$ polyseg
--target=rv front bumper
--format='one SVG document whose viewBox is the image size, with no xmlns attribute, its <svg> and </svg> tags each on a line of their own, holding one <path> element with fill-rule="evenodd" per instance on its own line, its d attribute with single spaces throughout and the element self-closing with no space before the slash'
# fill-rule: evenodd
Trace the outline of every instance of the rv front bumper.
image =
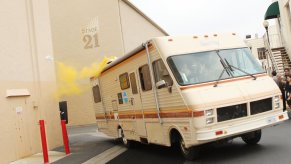
<svg viewBox="0 0 291 164">
<path fill-rule="evenodd" d="M 286 112 L 282 112 L 278 114 L 274 114 L 256 119 L 254 119 L 250 121 L 236 124 L 227 126 L 222 126 L 224 127 L 208 130 L 199 130 L 196 132 L 197 140 L 200 141 L 209 141 L 216 140 L 229 137 L 234 136 L 241 134 L 258 129 L 260 129 L 269 126 L 275 125 L 283 121 L 288 119 L 288 113 Z"/>
</svg>

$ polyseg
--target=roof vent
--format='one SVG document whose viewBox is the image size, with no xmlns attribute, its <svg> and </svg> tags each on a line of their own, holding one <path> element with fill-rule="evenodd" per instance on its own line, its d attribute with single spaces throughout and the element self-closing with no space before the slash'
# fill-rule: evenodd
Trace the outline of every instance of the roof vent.
<svg viewBox="0 0 291 164">
<path fill-rule="evenodd" d="M 116 57 L 114 58 L 109 59 L 107 63 L 106 62 L 107 65 L 111 63 L 117 59 Z"/>
<path fill-rule="evenodd" d="M 251 37 L 251 35 L 246 35 L 246 39 L 250 39 Z"/>
</svg>

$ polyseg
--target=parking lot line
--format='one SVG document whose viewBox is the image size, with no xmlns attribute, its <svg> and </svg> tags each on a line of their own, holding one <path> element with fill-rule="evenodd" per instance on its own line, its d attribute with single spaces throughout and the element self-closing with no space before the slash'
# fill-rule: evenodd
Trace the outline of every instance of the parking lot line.
<svg viewBox="0 0 291 164">
<path fill-rule="evenodd" d="M 104 164 L 108 162 L 112 159 L 121 154 L 127 150 L 125 147 L 117 145 L 118 146 L 115 146 L 103 152 L 104 153 L 99 154 L 96 156 L 85 162 L 82 164 Z"/>
</svg>

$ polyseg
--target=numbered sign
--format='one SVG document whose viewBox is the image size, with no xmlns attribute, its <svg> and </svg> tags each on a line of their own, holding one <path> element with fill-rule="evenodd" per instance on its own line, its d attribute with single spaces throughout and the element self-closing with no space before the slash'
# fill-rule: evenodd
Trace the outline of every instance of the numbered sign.
<svg viewBox="0 0 291 164">
<path fill-rule="evenodd" d="M 98 47 L 100 47 L 99 42 L 99 36 L 98 38 L 99 28 L 98 17 L 94 18 L 93 18 L 88 24 L 83 27 L 82 26 L 81 33 L 81 39 L 83 43 L 83 48 L 86 49 L 90 49 Z"/>
</svg>

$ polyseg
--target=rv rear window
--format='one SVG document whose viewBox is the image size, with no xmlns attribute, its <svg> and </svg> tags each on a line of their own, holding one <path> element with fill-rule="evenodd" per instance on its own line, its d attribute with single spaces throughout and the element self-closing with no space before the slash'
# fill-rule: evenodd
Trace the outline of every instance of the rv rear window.
<svg viewBox="0 0 291 164">
<path fill-rule="evenodd" d="M 94 102 L 96 103 L 101 102 L 101 97 L 100 92 L 99 85 L 97 85 L 92 88 L 93 92 Z"/>
<path fill-rule="evenodd" d="M 122 93 L 117 93 L 118 99 L 119 104 L 123 104 L 123 100 Z"/>
<path fill-rule="evenodd" d="M 145 65 L 139 68 L 139 73 L 141 85 L 141 87 L 143 91 L 147 91 L 152 89 L 152 86 L 150 74 L 149 67 L 148 65 Z"/>
<path fill-rule="evenodd" d="M 138 93 L 136 80 L 135 73 L 133 72 L 131 73 L 130 73 L 129 77 L 130 75 L 130 80 L 132 91 L 133 94 L 137 94 Z"/>
<path fill-rule="evenodd" d="M 122 90 L 127 89 L 130 87 L 128 73 L 124 73 L 120 75 L 119 76 L 120 86 Z"/>
</svg>

